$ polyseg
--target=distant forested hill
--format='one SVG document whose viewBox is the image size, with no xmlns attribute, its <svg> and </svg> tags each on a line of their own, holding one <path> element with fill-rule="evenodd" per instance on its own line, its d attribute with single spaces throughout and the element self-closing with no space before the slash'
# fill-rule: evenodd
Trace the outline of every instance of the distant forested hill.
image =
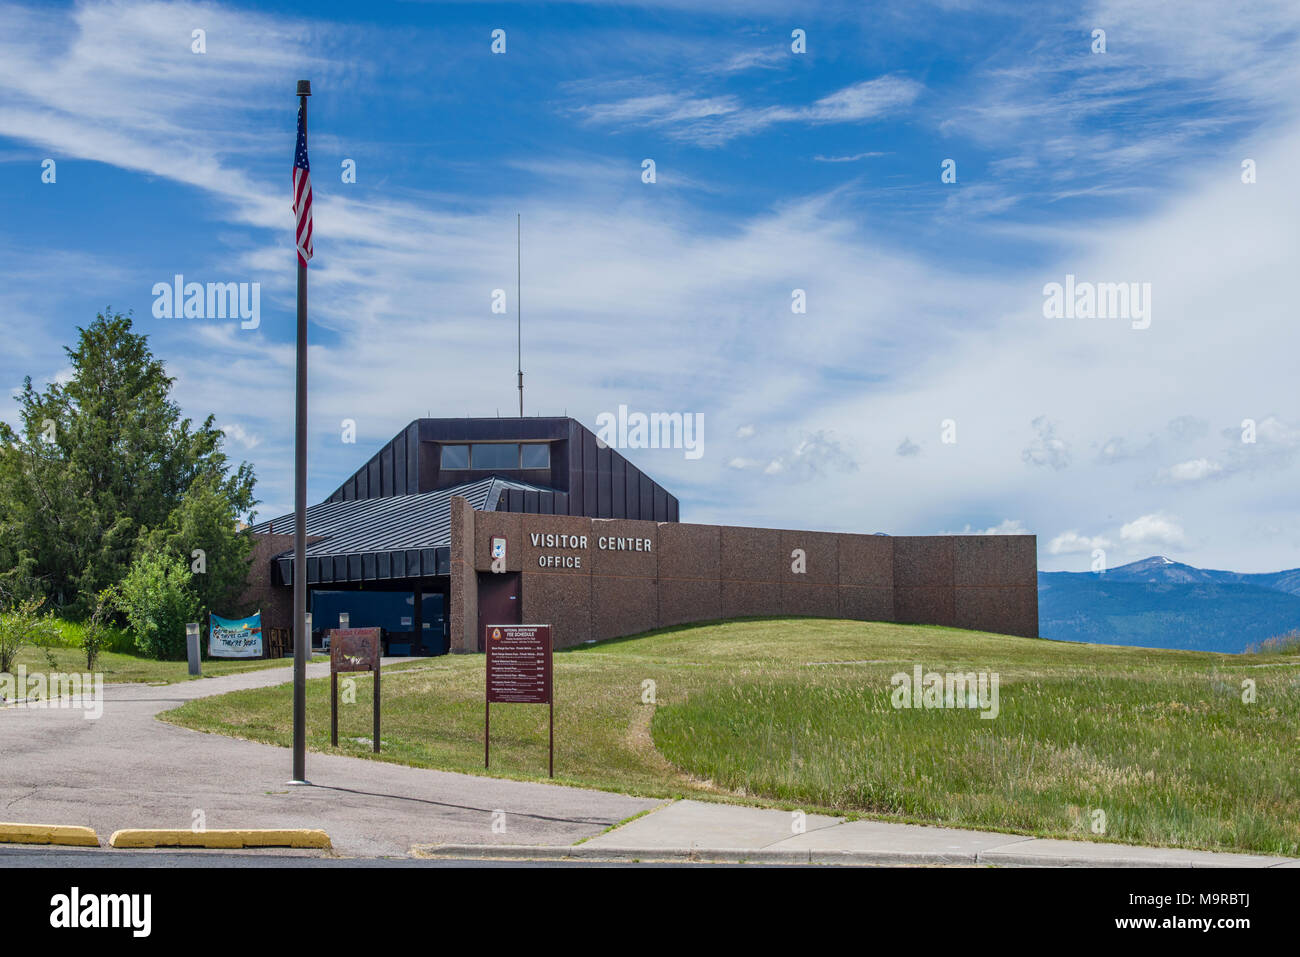
<svg viewBox="0 0 1300 957">
<path fill-rule="evenodd" d="M 1195 568 L 1158 556 L 1110 570 L 1104 574 L 1063 572 L 1039 573 L 1040 633 L 1044 638 L 1150 647 L 1240 653 L 1252 644 L 1300 628 L 1300 569 L 1264 574 L 1248 574 Z"/>
</svg>

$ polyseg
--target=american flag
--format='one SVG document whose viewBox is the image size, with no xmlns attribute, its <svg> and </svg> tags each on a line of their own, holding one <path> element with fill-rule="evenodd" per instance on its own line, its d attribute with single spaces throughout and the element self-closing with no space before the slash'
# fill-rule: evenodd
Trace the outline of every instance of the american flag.
<svg viewBox="0 0 1300 957">
<path fill-rule="evenodd" d="M 294 194 L 293 207 L 296 223 L 296 242 L 299 262 L 304 268 L 313 255 L 312 234 L 312 195 L 307 148 L 305 124 L 305 108 L 300 105 L 297 123 L 297 138 L 293 171 L 293 186 Z"/>
</svg>

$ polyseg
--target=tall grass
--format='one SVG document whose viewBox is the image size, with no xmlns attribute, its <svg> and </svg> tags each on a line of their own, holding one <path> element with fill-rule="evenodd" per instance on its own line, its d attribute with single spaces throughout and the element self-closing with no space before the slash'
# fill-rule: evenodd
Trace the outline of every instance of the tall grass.
<svg viewBox="0 0 1300 957">
<path fill-rule="evenodd" d="M 1097 810 L 1104 814 L 1106 838 L 1139 843 L 1186 843 L 1288 854 L 1300 852 L 1300 766 L 1293 757 L 1300 736 L 1300 685 L 1293 676 L 1267 682 L 1255 704 L 1244 704 L 1238 686 L 1191 673 L 1148 676 L 1001 677 L 1000 713 L 991 721 L 968 709 L 896 710 L 891 706 L 887 673 L 823 675 L 816 685 L 777 677 L 706 690 L 659 711 L 654 722 L 654 741 L 669 761 L 720 786 L 796 802 L 967 826 L 1024 829 L 1093 837 Z"/>
<path fill-rule="evenodd" d="M 56 619 L 55 624 L 59 636 L 54 646 L 56 647 L 82 649 L 86 624 L 63 619 Z M 129 630 L 110 625 L 107 630 L 108 639 L 101 651 L 123 654 L 137 654 L 133 635 Z"/>
<path fill-rule="evenodd" d="M 1284 634 L 1268 638 L 1260 642 L 1248 645 L 1245 653 L 1250 655 L 1271 654 L 1295 654 L 1300 653 L 1300 629 L 1295 629 Z"/>
<path fill-rule="evenodd" d="M 1300 663 L 1279 654 L 1240 656 L 1041 641 L 925 626 L 802 619 L 745 621 L 677 628 L 555 654 L 557 781 L 653 796 L 691 796 L 1038 834 L 1295 855 L 1300 849 Z M 383 750 L 378 760 L 483 774 L 483 656 L 437 658 L 383 678 Z M 291 743 L 289 685 L 192 701 L 164 717 L 180 725 L 284 745 Z M 894 710 L 889 677 L 919 664 L 927 671 L 998 672 L 1001 713 L 990 721 L 974 710 Z M 494 704 L 492 714 L 492 774 L 525 779 L 546 779 L 546 707 Z M 370 759 L 370 681 L 358 676 L 356 704 L 341 708 L 340 752 Z M 330 750 L 328 681 L 308 682 L 308 742 L 313 749 Z M 1105 833 L 1093 832 L 1099 810 L 1105 814 Z M 657 704 L 643 703 L 651 686 Z"/>
</svg>

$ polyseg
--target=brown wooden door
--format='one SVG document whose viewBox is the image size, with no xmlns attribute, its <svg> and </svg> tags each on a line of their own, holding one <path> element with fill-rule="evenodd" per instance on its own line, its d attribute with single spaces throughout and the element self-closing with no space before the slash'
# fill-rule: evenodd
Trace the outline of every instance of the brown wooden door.
<svg viewBox="0 0 1300 957">
<path fill-rule="evenodd" d="M 521 577 L 519 572 L 497 573 L 480 573 L 478 575 L 478 651 L 484 652 L 484 627 L 489 624 L 521 624 Z"/>
</svg>

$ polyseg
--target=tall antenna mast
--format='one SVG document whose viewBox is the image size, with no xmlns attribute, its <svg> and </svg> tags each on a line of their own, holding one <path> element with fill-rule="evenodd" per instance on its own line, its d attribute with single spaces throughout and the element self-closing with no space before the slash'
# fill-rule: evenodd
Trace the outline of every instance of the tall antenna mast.
<svg viewBox="0 0 1300 957">
<path fill-rule="evenodd" d="M 524 416 L 523 395 L 522 351 L 521 338 L 521 292 L 520 221 L 520 214 L 517 212 L 517 283 L 516 304 L 517 326 L 517 357 L 519 404 L 519 414 L 521 418 Z"/>
</svg>

